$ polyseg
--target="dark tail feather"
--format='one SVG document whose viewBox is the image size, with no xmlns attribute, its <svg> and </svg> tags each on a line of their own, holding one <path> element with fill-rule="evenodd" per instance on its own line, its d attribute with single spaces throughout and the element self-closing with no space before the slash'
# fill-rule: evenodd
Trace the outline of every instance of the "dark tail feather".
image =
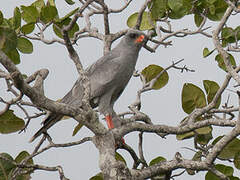
<svg viewBox="0 0 240 180">
<path fill-rule="evenodd" d="M 63 115 L 55 114 L 50 114 L 45 120 L 43 124 L 43 127 L 39 129 L 29 141 L 30 143 L 32 142 L 38 137 L 45 132 L 58 121 L 63 117 Z"/>
</svg>

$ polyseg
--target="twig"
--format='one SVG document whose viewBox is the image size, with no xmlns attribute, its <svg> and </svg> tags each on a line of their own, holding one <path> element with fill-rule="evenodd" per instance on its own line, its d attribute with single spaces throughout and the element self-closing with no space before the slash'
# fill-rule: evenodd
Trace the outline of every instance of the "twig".
<svg viewBox="0 0 240 180">
<path fill-rule="evenodd" d="M 86 137 L 82 139 L 81 140 L 74 142 L 59 144 L 54 144 L 51 140 L 51 143 L 45 147 L 38 151 L 33 154 L 32 157 L 36 157 L 35 156 L 44 152 L 48 150 L 49 149 L 55 147 L 53 148 L 65 147 L 69 147 L 79 145 L 89 141 L 92 141 L 92 138 L 90 137 Z"/>
<path fill-rule="evenodd" d="M 139 135 L 139 145 L 138 143 L 139 154 L 141 161 L 144 162 L 142 168 L 147 167 L 148 167 L 148 166 L 144 157 L 143 152 L 143 132 L 140 132 Z"/>
<path fill-rule="evenodd" d="M 129 145 L 125 144 L 120 144 L 122 145 L 118 148 L 126 150 L 131 156 L 132 157 L 134 161 L 133 165 L 133 169 L 137 169 L 137 167 L 138 167 L 140 163 L 145 163 L 141 161 L 141 158 L 140 160 L 135 152 Z"/>
<path fill-rule="evenodd" d="M 177 174 L 172 175 L 171 177 L 173 180 L 175 176 L 176 177 L 180 176 L 186 172 L 186 170 L 183 170 L 183 171 Z"/>
<path fill-rule="evenodd" d="M 108 15 L 109 11 L 108 10 L 108 6 L 105 4 L 103 0 L 95 0 L 95 2 L 99 3 L 102 7 L 102 9 L 104 17 L 104 22 L 105 36 L 110 34 L 110 28 L 109 24 Z"/>
<path fill-rule="evenodd" d="M 142 6 L 138 12 L 138 15 L 135 27 L 133 28 L 138 29 L 139 29 L 141 24 L 142 18 L 142 16 L 149 3 L 152 1 L 150 0 L 145 0 L 145 2 Z"/>
</svg>

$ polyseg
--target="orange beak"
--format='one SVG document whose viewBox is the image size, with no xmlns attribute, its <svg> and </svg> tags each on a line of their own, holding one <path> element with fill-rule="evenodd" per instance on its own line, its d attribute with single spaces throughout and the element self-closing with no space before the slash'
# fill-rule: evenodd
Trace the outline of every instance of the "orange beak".
<svg viewBox="0 0 240 180">
<path fill-rule="evenodd" d="M 140 43 L 144 40 L 145 36 L 144 35 L 140 35 L 135 41 L 136 43 Z"/>
</svg>

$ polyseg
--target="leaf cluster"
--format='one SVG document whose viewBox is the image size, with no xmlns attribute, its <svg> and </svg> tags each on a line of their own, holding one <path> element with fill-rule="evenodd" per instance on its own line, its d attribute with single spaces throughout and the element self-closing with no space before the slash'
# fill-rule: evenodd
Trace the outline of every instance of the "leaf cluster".
<svg viewBox="0 0 240 180">
<path fill-rule="evenodd" d="M 17 167 L 17 164 L 21 164 L 22 160 L 23 161 L 31 155 L 26 151 L 23 151 L 19 153 L 15 159 L 10 155 L 6 153 L 0 153 L 0 180 L 5 180 L 11 178 L 13 174 Z M 31 169 L 27 168 L 23 168 L 20 170 L 25 171 L 27 172 L 21 175 L 18 175 L 16 179 L 19 180 L 28 180 L 32 177 L 29 175 L 33 172 Z M 31 158 L 24 164 L 29 165 L 33 165 L 34 163 L 32 158 Z"/>
<path fill-rule="evenodd" d="M 140 30 L 148 30 L 153 29 L 153 28 L 157 21 L 168 18 L 173 19 L 180 19 L 187 15 L 194 15 L 194 21 L 197 27 L 199 27 L 203 21 L 205 16 L 209 20 L 213 21 L 217 21 L 221 20 L 222 17 L 226 10 L 228 6 L 226 2 L 223 0 L 203 0 L 199 1 L 187 0 L 152 0 L 150 4 L 148 6 L 148 12 L 144 12 L 142 18 L 141 27 L 140 25 Z M 134 27 L 137 21 L 137 19 L 138 13 L 134 13 L 128 18 L 127 25 L 130 27 Z"/>
<path fill-rule="evenodd" d="M 33 45 L 31 41 L 27 37 L 27 35 L 33 32 L 37 26 L 41 25 L 46 27 L 53 24 L 53 30 L 58 37 L 63 38 L 62 36 L 61 29 L 64 25 L 68 25 L 71 20 L 71 16 L 79 9 L 77 8 L 67 14 L 63 17 L 59 19 L 58 11 L 55 5 L 55 0 L 48 0 L 46 4 L 43 0 L 38 0 L 34 2 L 29 6 L 16 7 L 13 14 L 13 17 L 6 19 L 0 10 L 0 49 L 4 51 L 7 56 L 16 64 L 20 64 L 20 56 L 19 52 L 26 54 L 29 54 L 33 52 Z M 74 33 L 78 31 L 79 29 L 78 25 L 75 23 L 72 29 L 68 33 L 70 38 L 74 37 Z M 39 37 L 43 36 L 43 34 L 38 34 Z"/>
</svg>

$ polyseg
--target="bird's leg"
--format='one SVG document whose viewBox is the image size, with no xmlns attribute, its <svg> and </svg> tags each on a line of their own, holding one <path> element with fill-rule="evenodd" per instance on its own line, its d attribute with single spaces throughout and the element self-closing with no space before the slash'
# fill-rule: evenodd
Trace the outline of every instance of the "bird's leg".
<svg viewBox="0 0 240 180">
<path fill-rule="evenodd" d="M 113 121 L 112 120 L 112 116 L 108 114 L 105 116 L 105 117 L 107 124 L 107 125 L 109 129 L 113 129 L 114 127 Z M 125 143 L 125 141 L 122 137 L 121 140 L 124 145 Z"/>
<path fill-rule="evenodd" d="M 108 114 L 105 116 L 105 117 L 107 124 L 107 125 L 109 129 L 113 129 L 114 127 L 113 121 L 112 120 L 112 116 Z"/>
</svg>

